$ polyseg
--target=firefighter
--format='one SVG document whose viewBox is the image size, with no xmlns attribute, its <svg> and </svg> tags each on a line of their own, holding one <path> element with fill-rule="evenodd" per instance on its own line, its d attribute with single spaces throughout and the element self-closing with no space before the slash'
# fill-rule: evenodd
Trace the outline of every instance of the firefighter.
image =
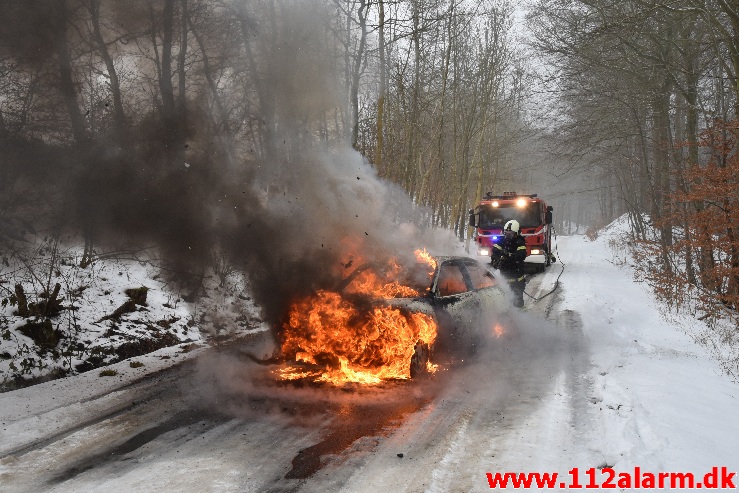
<svg viewBox="0 0 739 493">
<path fill-rule="evenodd" d="M 526 283 L 524 273 L 524 260 L 527 254 L 525 243 L 525 239 L 520 235 L 520 226 L 517 220 L 510 220 L 505 224 L 504 231 L 504 239 L 499 243 L 494 243 L 492 251 L 492 265 L 501 272 L 508 281 L 514 296 L 513 301 L 514 306 L 519 307 L 523 307 L 524 303 L 523 295 Z"/>
</svg>

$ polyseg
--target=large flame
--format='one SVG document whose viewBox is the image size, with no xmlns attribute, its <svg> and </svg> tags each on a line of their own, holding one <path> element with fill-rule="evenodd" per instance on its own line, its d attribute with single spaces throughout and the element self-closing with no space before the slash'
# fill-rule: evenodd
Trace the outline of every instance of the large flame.
<svg viewBox="0 0 739 493">
<path fill-rule="evenodd" d="M 414 251 L 416 258 L 419 262 L 424 262 L 431 266 L 432 269 L 435 269 L 437 264 L 435 259 L 427 252 L 425 248 L 422 249 L 424 250 L 418 249 Z M 433 275 L 433 270 L 430 274 Z"/>
<path fill-rule="evenodd" d="M 322 290 L 290 306 L 287 321 L 284 325 L 282 352 L 291 364 L 277 372 L 279 378 L 286 380 L 306 379 L 339 385 L 350 382 L 365 384 L 377 384 L 390 379 L 406 379 L 410 377 L 411 358 L 419 341 L 430 346 L 436 340 L 437 326 L 430 316 L 419 313 L 410 313 L 383 303 L 382 299 L 419 296 L 419 291 L 401 283 L 401 268 L 396 259 L 391 259 L 382 269 L 358 262 L 354 255 L 351 265 L 359 266 L 347 277 L 352 279 L 336 291 Z M 432 274 L 435 264 L 429 255 L 426 262 Z M 428 369 L 432 371 L 436 368 L 429 362 Z"/>
</svg>

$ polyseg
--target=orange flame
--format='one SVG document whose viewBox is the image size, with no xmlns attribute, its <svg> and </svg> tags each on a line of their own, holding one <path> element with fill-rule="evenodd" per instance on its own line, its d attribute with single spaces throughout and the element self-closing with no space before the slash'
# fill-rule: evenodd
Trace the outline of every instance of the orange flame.
<svg viewBox="0 0 739 493">
<path fill-rule="evenodd" d="M 414 251 L 416 258 L 419 262 L 425 262 L 429 264 L 433 270 L 435 269 L 437 264 L 435 259 L 427 252 L 425 248 L 422 249 L 424 250 L 418 249 Z M 432 274 L 433 276 L 433 271 Z"/>
<path fill-rule="evenodd" d="M 352 294 L 368 295 L 380 298 L 409 297 L 419 296 L 418 290 L 401 284 L 393 279 L 398 278 L 401 268 L 395 259 L 391 259 L 388 264 L 388 267 L 382 277 L 372 270 L 366 269 L 353 280 L 348 287 L 346 292 Z"/>
<path fill-rule="evenodd" d="M 493 332 L 496 337 L 496 338 L 500 338 L 504 333 L 505 332 L 503 327 L 497 324 L 493 327 Z"/>
<path fill-rule="evenodd" d="M 381 299 L 418 296 L 418 290 L 397 282 L 401 267 L 392 259 L 381 273 L 364 265 L 357 268 L 353 280 L 340 292 L 322 290 L 293 304 L 290 308 L 284 328 L 282 350 L 284 355 L 295 363 L 276 372 L 278 378 L 285 380 L 306 379 L 340 385 L 348 382 L 373 385 L 389 379 L 406 379 L 410 377 L 410 364 L 418 340 L 432 346 L 436 338 L 437 326 L 430 316 L 419 313 L 407 313 L 398 308 L 382 304 Z M 435 371 L 436 365 L 428 363 L 428 371 Z"/>
</svg>

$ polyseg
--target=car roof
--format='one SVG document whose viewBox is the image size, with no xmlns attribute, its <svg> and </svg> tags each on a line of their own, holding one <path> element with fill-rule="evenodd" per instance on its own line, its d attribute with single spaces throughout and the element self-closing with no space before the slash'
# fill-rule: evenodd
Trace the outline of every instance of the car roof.
<svg viewBox="0 0 739 493">
<path fill-rule="evenodd" d="M 479 261 L 471 257 L 463 256 L 434 256 L 434 260 L 435 259 L 440 263 L 457 260 L 466 261 L 473 261 L 471 262 L 479 263 Z"/>
</svg>

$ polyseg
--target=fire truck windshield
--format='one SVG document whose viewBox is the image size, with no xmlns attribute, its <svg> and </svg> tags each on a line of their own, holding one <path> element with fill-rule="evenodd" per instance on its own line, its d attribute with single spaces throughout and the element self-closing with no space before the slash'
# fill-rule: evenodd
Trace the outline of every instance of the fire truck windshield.
<svg viewBox="0 0 739 493">
<path fill-rule="evenodd" d="M 541 223 L 538 204 L 531 203 L 524 207 L 519 207 L 514 204 L 502 204 L 498 207 L 494 207 L 490 205 L 484 205 L 479 208 L 479 213 L 478 228 L 483 229 L 502 229 L 507 221 L 513 219 L 517 220 L 522 228 L 531 228 L 538 227 Z"/>
</svg>

